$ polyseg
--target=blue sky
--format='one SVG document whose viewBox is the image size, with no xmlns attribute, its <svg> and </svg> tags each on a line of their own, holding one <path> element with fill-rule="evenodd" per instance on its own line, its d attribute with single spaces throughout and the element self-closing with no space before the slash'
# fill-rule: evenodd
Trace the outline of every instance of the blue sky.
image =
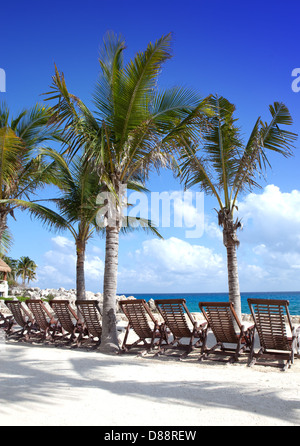
<svg viewBox="0 0 300 446">
<path fill-rule="evenodd" d="M 239 122 L 246 139 L 258 116 L 269 119 L 268 105 L 276 101 L 283 101 L 288 107 L 294 119 L 293 131 L 298 133 L 300 121 L 300 94 L 292 91 L 292 70 L 300 65 L 297 30 L 299 26 L 300 4 L 295 1 L 279 2 L 201 1 L 155 0 L 151 2 L 131 0 L 70 2 L 55 0 L 47 4 L 34 1 L 7 3 L 1 6 L 1 38 L 0 67 L 6 71 L 6 93 L 0 93 L 0 101 L 5 100 L 13 114 L 42 100 L 41 94 L 49 90 L 55 63 L 65 75 L 68 88 L 89 105 L 99 68 L 97 58 L 102 39 L 108 29 L 122 34 L 126 41 L 128 59 L 164 34 L 173 32 L 173 58 L 164 67 L 159 84 L 162 88 L 178 85 L 194 88 L 204 96 L 214 92 L 224 96 L 236 105 Z M 284 159 L 271 154 L 272 170 L 268 171 L 266 180 L 261 182 L 263 188 L 240 198 L 239 215 L 243 218 L 244 229 L 240 234 L 241 245 L 238 251 L 241 287 L 242 291 L 299 290 L 300 248 L 300 226 L 299 141 L 297 141 L 293 159 Z M 226 254 L 217 224 L 214 199 L 204 196 L 204 234 L 199 238 L 186 238 L 186 228 L 160 228 L 165 240 L 160 241 L 149 235 L 138 233 L 120 238 L 119 293 L 156 292 L 204 292 L 227 291 Z M 39 265 L 36 286 L 73 288 L 75 284 L 75 252 L 72 240 L 68 233 L 58 234 L 50 233 L 37 222 L 31 220 L 25 213 L 17 212 L 17 221 L 9 221 L 14 238 L 14 245 L 9 255 L 15 258 L 28 254 Z M 86 288 L 92 291 L 102 291 L 103 281 L 104 239 L 95 238 L 89 243 L 87 255 Z M 151 191 L 181 191 L 181 186 L 168 171 L 162 171 L 160 175 L 153 175 L 147 186 Z M 45 192 L 48 196 L 56 192 L 52 189 Z"/>
</svg>

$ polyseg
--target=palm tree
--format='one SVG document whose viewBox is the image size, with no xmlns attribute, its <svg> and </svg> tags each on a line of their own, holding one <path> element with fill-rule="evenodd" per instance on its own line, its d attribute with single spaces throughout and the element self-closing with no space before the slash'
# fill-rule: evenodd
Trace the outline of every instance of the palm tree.
<svg viewBox="0 0 300 446">
<path fill-rule="evenodd" d="M 103 303 L 103 330 L 100 350 L 107 352 L 112 352 L 118 350 L 115 309 L 116 303 L 119 236 L 122 225 L 122 207 L 124 186 L 130 184 L 140 190 L 152 168 L 158 168 L 171 162 L 170 151 L 183 134 L 189 138 L 194 138 L 192 123 L 201 121 L 202 117 L 200 111 L 206 108 L 206 101 L 201 101 L 197 94 L 179 87 L 160 92 L 157 89 L 158 76 L 163 63 L 171 57 L 170 50 L 171 35 L 164 36 L 154 44 L 149 44 L 145 52 L 139 53 L 124 67 L 123 58 L 125 43 L 122 38 L 111 34 L 106 37 L 100 56 L 100 74 L 94 95 L 95 115 L 86 107 L 81 100 L 68 92 L 63 75 L 56 70 L 49 99 L 58 100 L 57 106 L 52 107 L 58 122 L 64 125 L 65 137 L 70 141 L 69 149 L 71 155 L 83 147 L 86 161 L 93 166 L 101 182 L 111 194 L 111 210 L 115 219 L 106 220 L 106 240 Z"/>
<path fill-rule="evenodd" d="M 97 213 L 101 207 L 97 202 L 97 197 L 101 191 L 101 187 L 98 176 L 95 171 L 91 170 L 90 166 L 83 162 L 82 158 L 74 157 L 71 163 L 68 164 L 63 156 L 54 150 L 48 149 L 42 151 L 43 155 L 48 156 L 53 160 L 53 166 L 56 172 L 57 178 L 57 185 L 61 192 L 59 198 L 51 199 L 47 200 L 55 202 L 59 210 L 58 219 L 58 229 L 68 229 L 74 238 L 77 258 L 76 265 L 76 283 L 77 299 L 85 299 L 85 278 L 84 269 L 86 246 L 87 242 L 92 236 L 95 231 L 100 232 L 101 230 L 96 222 Z M 55 226 L 54 220 L 50 219 L 50 224 Z M 62 226 L 62 218 L 64 222 Z"/>
<path fill-rule="evenodd" d="M 267 151 L 273 151 L 286 157 L 292 154 L 292 144 L 295 140 L 297 135 L 282 128 L 283 126 L 292 124 L 292 119 L 288 109 L 283 103 L 276 102 L 268 107 L 272 117 L 269 123 L 263 122 L 260 116 L 257 120 L 246 144 L 242 140 L 240 130 L 236 125 L 236 120 L 234 116 L 235 106 L 223 97 L 213 96 L 210 100 L 211 107 L 214 111 L 214 115 L 211 119 L 210 123 L 203 135 L 202 145 L 196 146 L 186 143 L 181 152 L 181 177 L 187 187 L 199 186 L 207 193 L 215 196 L 218 202 L 218 223 L 223 229 L 223 242 L 227 251 L 229 298 L 234 305 L 237 312 L 241 318 L 241 304 L 238 273 L 237 256 L 236 250 L 239 245 L 237 231 L 242 225 L 239 219 L 234 220 L 234 213 L 237 208 L 237 199 L 243 191 L 250 191 L 255 187 L 259 187 L 258 179 L 270 164 L 267 157 Z"/>
<path fill-rule="evenodd" d="M 27 278 L 28 284 L 30 280 L 35 280 L 35 274 L 37 266 L 34 261 L 27 256 L 22 256 L 18 262 L 17 269 L 17 277 L 21 276 L 22 280 L 22 283 L 24 286 Z"/>
<path fill-rule="evenodd" d="M 51 117 L 51 111 L 48 107 L 37 105 L 28 110 L 23 111 L 15 118 L 10 118 L 9 110 L 5 104 L 0 104 L 0 239 L 1 249 L 4 252 L 9 244 L 10 235 L 7 223 L 8 215 L 14 218 L 14 211 L 17 207 L 26 208 L 26 203 L 30 202 L 34 194 L 38 188 L 43 187 L 46 183 L 55 182 L 55 176 L 53 173 L 51 165 L 45 164 L 41 156 L 38 152 L 45 142 L 51 140 L 56 140 L 60 141 L 60 135 L 56 128 L 47 126 Z M 34 214 L 34 205 L 30 210 Z"/>
</svg>

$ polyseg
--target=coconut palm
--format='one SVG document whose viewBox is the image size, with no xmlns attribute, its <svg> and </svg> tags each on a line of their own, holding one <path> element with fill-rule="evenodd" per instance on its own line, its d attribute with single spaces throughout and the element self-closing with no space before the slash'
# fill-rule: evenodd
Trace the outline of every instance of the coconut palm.
<svg viewBox="0 0 300 446">
<path fill-rule="evenodd" d="M 236 120 L 234 116 L 235 106 L 223 97 L 214 96 L 210 98 L 210 104 L 215 113 L 203 135 L 203 139 L 200 145 L 196 146 L 187 143 L 181 151 L 181 177 L 187 187 L 198 186 L 207 193 L 215 196 L 218 203 L 218 223 L 223 229 L 223 242 L 227 251 L 229 298 L 235 306 L 237 312 L 241 317 L 241 304 L 238 273 L 237 254 L 236 250 L 239 243 L 237 231 L 242 225 L 240 219 L 234 219 L 234 213 L 237 209 L 237 199 L 243 191 L 250 191 L 255 187 L 260 187 L 258 180 L 270 164 L 267 155 L 270 150 L 286 157 L 292 154 L 292 144 L 298 135 L 284 129 L 284 126 L 292 124 L 292 119 L 288 109 L 283 103 L 276 102 L 269 106 L 271 117 L 270 123 L 264 122 L 259 116 L 246 144 L 242 140 L 240 130 L 236 125 Z"/>
<path fill-rule="evenodd" d="M 18 262 L 17 267 L 17 277 L 21 277 L 22 279 L 22 283 L 24 286 L 27 278 L 28 284 L 30 280 L 35 280 L 36 276 L 36 270 L 37 266 L 34 261 L 27 256 L 22 256 Z"/>
<path fill-rule="evenodd" d="M 7 222 L 8 216 L 14 217 L 14 212 L 17 207 L 26 207 L 25 204 L 30 201 L 38 188 L 42 187 L 47 183 L 55 181 L 51 165 L 45 164 L 41 156 L 38 152 L 41 147 L 48 141 L 53 140 L 60 140 L 59 132 L 53 127 L 46 126 L 51 118 L 51 112 L 49 108 L 38 104 L 30 109 L 22 112 L 15 118 L 11 118 L 8 108 L 5 104 L 0 104 L 0 239 L 1 249 L 5 251 L 10 240 L 10 235 Z M 30 212 L 34 213 L 33 207 Z"/>
<path fill-rule="evenodd" d="M 54 150 L 48 149 L 42 151 L 43 155 L 50 157 L 53 161 L 53 168 L 55 169 L 57 178 L 57 185 L 60 190 L 60 195 L 58 198 L 46 200 L 54 202 L 57 206 L 59 211 L 57 216 L 58 228 L 69 230 L 74 239 L 76 248 L 76 283 L 77 299 L 85 299 L 85 276 L 84 269 L 86 246 L 88 241 L 93 235 L 95 231 L 100 232 L 101 228 L 100 229 L 96 222 L 97 213 L 101 207 L 97 202 L 97 196 L 101 191 L 101 187 L 98 176 L 95 171 L 92 171 L 89 165 L 83 163 L 82 157 L 74 157 L 71 163 L 67 163 L 64 157 Z M 55 222 L 52 217 L 48 223 L 55 227 Z M 38 213 L 38 207 L 35 212 Z"/>
<path fill-rule="evenodd" d="M 159 92 L 157 88 L 158 76 L 163 63 L 171 57 L 170 50 L 171 35 L 164 36 L 154 44 L 150 43 L 145 51 L 137 54 L 134 59 L 124 66 L 123 57 L 125 46 L 124 39 L 111 34 L 105 37 L 100 56 L 100 74 L 93 99 L 97 110 L 94 114 L 85 106 L 81 100 L 68 92 L 63 74 L 56 70 L 49 99 L 59 100 L 53 109 L 58 122 L 64 125 L 64 137 L 69 140 L 70 155 L 83 148 L 86 161 L 93 166 L 106 190 L 111 193 L 110 210 L 114 218 L 105 218 L 106 243 L 103 300 L 103 329 L 101 347 L 102 351 L 111 352 L 118 349 L 115 313 L 117 282 L 119 235 L 123 220 L 122 213 L 123 194 L 124 186 L 130 184 L 140 190 L 152 168 L 158 168 L 169 163 L 172 159 L 169 155 L 171 150 L 183 134 L 187 138 L 194 138 L 192 123 L 201 121 L 202 115 L 200 111 L 206 108 L 206 101 L 201 101 L 197 94 L 182 88 L 175 88 Z"/>
</svg>

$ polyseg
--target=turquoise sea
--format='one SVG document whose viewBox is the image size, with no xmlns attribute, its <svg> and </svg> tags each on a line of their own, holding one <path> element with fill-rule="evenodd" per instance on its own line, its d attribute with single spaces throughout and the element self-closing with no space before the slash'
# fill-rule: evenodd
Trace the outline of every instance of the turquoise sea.
<svg viewBox="0 0 300 446">
<path fill-rule="evenodd" d="M 160 293 L 152 294 L 138 294 L 134 293 L 130 294 L 127 293 L 124 295 L 128 297 L 132 295 L 138 299 L 145 299 L 147 302 L 151 299 L 168 299 L 183 298 L 186 300 L 188 309 L 192 312 L 199 312 L 198 302 L 203 301 L 217 302 L 228 301 L 228 293 L 188 293 L 158 294 Z M 254 293 L 248 292 L 246 293 L 241 293 L 242 307 L 242 313 L 250 314 L 250 312 L 247 301 L 248 298 L 280 299 L 289 300 L 289 310 L 291 315 L 300 315 L 300 292 L 258 292 Z"/>
</svg>

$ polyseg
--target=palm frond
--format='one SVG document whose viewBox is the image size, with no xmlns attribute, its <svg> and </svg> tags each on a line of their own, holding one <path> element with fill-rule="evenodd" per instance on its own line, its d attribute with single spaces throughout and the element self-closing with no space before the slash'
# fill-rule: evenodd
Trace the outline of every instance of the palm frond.
<svg viewBox="0 0 300 446">
<path fill-rule="evenodd" d="M 12 180 L 21 166 L 21 161 L 19 155 L 23 149 L 23 145 L 21 140 L 13 131 L 10 127 L 2 127 L 0 130 L 0 198 L 4 197 L 3 196 L 4 189 L 7 189 Z"/>
<path fill-rule="evenodd" d="M 262 122 L 261 118 L 258 118 L 252 131 L 239 163 L 232 189 L 233 206 L 237 199 L 239 192 L 246 189 L 250 191 L 255 187 L 261 187 L 257 181 L 257 176 L 262 175 L 266 169 L 270 165 L 267 154 L 268 150 L 274 151 L 286 157 L 292 156 L 293 143 L 296 139 L 297 135 L 281 128 L 284 125 L 292 125 L 293 121 L 288 108 L 282 103 L 276 102 L 269 107 L 272 118 L 269 124 Z"/>
<path fill-rule="evenodd" d="M 0 239 L 0 256 L 1 258 L 9 252 L 13 244 L 13 237 L 11 232 L 7 227 L 2 233 Z"/>
<path fill-rule="evenodd" d="M 65 229 L 67 226 L 67 221 L 60 215 L 54 211 L 39 204 L 35 202 L 31 202 L 19 199 L 7 199 L 3 200 L 0 200 L 1 205 L 6 203 L 10 204 L 14 207 L 17 207 L 23 210 L 27 210 L 30 214 L 36 218 L 49 228 L 52 229 Z"/>
<path fill-rule="evenodd" d="M 148 233 L 152 233 L 153 234 L 161 239 L 164 239 L 156 228 L 154 223 L 149 219 L 145 219 L 140 217 L 136 217 L 124 216 L 122 222 L 121 233 L 125 234 L 138 230 L 142 230 Z"/>
<path fill-rule="evenodd" d="M 293 121 L 289 111 L 285 104 L 277 102 L 274 102 L 274 104 L 269 106 L 269 109 L 272 116 L 272 120 L 269 124 L 261 122 L 261 145 L 266 149 L 274 151 L 286 157 L 291 156 L 292 152 L 293 144 L 297 138 L 297 134 L 283 129 L 279 126 L 286 125 L 292 125 Z"/>
</svg>

